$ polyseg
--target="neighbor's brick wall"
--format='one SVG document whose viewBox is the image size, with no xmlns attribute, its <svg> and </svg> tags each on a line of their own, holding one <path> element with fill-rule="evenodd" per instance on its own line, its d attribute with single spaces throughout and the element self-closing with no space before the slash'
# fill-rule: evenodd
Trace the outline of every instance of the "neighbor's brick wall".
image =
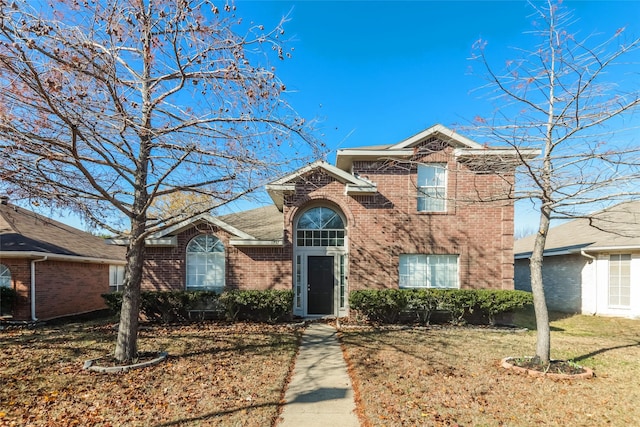
<svg viewBox="0 0 640 427">
<path fill-rule="evenodd" d="M 105 302 L 101 295 L 109 292 L 109 266 L 105 264 L 92 264 L 88 263 L 44 261 L 36 263 L 36 317 L 42 320 L 105 309 Z"/>
<path fill-rule="evenodd" d="M 30 287 L 30 261 L 25 259 L 1 258 L 0 263 L 9 268 L 11 274 L 12 286 L 18 293 L 18 299 L 14 308 L 13 317 L 17 320 L 30 320 L 30 299 L 29 295 Z"/>
<path fill-rule="evenodd" d="M 36 279 L 36 317 L 40 320 L 47 320 L 53 318 L 85 313 L 106 308 L 105 303 L 100 294 L 109 292 L 109 267 L 105 264 L 97 264 L 51 261 L 43 261 L 35 263 Z M 10 269 L 12 280 L 12 285 L 18 293 L 18 301 L 13 314 L 15 320 L 31 320 L 31 301 L 30 297 L 31 277 L 31 259 L 19 259 L 3 258 L 0 262 Z"/>
<path fill-rule="evenodd" d="M 582 273 L 589 260 L 579 254 L 545 257 L 543 265 L 543 279 L 546 303 L 549 310 L 571 313 L 580 313 L 582 309 Z M 515 263 L 515 289 L 531 292 L 531 283 L 529 259 L 517 259 Z"/>
</svg>

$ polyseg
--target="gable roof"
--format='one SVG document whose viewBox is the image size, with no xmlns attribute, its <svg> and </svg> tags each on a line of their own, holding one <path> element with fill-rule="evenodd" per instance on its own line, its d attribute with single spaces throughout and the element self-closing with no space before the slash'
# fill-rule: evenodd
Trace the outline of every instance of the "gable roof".
<svg viewBox="0 0 640 427">
<path fill-rule="evenodd" d="M 621 250 L 640 250 L 640 200 L 629 202 L 624 202 L 595 213 L 589 218 L 579 218 L 549 229 L 545 250 L 545 256 L 562 255 L 569 253 L 578 253 L 583 250 L 591 252 Z M 514 244 L 515 258 L 528 258 L 533 250 L 535 234 L 518 240 Z"/>
<path fill-rule="evenodd" d="M 370 194 L 377 192 L 376 184 L 351 174 L 328 163 L 320 160 L 312 163 L 293 172 L 267 185 L 266 189 L 278 209 L 282 211 L 284 200 L 284 194 L 294 192 L 296 183 L 301 177 L 310 172 L 316 170 L 321 170 L 328 174 L 341 183 L 345 184 L 345 194 L 353 195 Z"/>
<path fill-rule="evenodd" d="M 123 264 L 125 260 L 125 252 L 124 248 L 108 245 L 105 239 L 91 234 L 3 201 L 0 205 L 0 257 L 27 257 L 31 258 L 47 256 L 51 259 L 85 262 L 91 262 Z"/>
<path fill-rule="evenodd" d="M 436 138 L 445 142 L 455 149 L 454 155 L 463 161 L 481 156 L 496 155 L 503 159 L 507 159 L 510 164 L 519 157 L 532 158 L 540 154 L 540 150 L 530 149 L 521 149 L 519 152 L 512 148 L 500 148 L 488 147 L 471 140 L 440 124 L 437 124 L 395 144 L 363 147 L 338 150 L 336 158 L 336 167 L 342 170 L 350 171 L 354 161 L 374 161 L 387 158 L 409 158 L 415 154 L 414 147 L 429 139 Z"/>
</svg>

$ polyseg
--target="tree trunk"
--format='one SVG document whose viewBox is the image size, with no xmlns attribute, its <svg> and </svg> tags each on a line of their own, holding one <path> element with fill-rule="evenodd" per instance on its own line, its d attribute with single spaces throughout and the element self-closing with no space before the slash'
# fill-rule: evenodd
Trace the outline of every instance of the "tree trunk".
<svg viewBox="0 0 640 427">
<path fill-rule="evenodd" d="M 139 325 L 139 314 L 141 287 L 145 245 L 144 244 L 144 238 L 137 237 L 144 231 L 142 224 L 136 224 L 132 229 L 133 231 L 130 243 L 127 250 L 127 263 L 125 275 L 123 295 L 117 341 L 114 357 L 120 362 L 131 361 L 137 356 L 137 337 Z"/>
<path fill-rule="evenodd" d="M 550 220 L 551 211 L 547 206 L 543 206 L 540 211 L 540 220 L 539 229 L 536 237 L 532 254 L 530 260 L 530 265 L 531 285 L 533 296 L 537 332 L 536 355 L 542 363 L 549 363 L 550 357 L 550 331 L 549 318 L 544 289 L 542 276 L 543 256 Z"/>
</svg>

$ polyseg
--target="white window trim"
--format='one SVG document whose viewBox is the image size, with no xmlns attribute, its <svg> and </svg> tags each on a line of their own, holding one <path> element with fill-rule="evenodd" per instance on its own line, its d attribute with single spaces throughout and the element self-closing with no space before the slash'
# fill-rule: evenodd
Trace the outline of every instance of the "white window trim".
<svg viewBox="0 0 640 427">
<path fill-rule="evenodd" d="M 125 265 L 109 265 L 109 287 L 112 292 L 117 292 L 122 290 L 123 286 L 125 270 Z"/>
<path fill-rule="evenodd" d="M 3 287 L 12 288 L 11 273 L 10 269 L 5 265 L 4 264 L 0 264 L 0 287 Z"/>
<path fill-rule="evenodd" d="M 222 292 L 226 284 L 226 248 L 219 238 L 211 234 L 202 234 L 195 236 L 190 240 L 185 249 L 185 289 L 190 291 L 201 290 L 213 290 L 218 292 Z M 206 256 L 210 256 L 221 262 L 221 272 L 221 277 L 216 277 L 216 282 L 221 282 L 221 284 L 213 285 L 194 285 L 189 283 L 190 274 L 189 270 L 190 264 L 190 255 L 195 255 L 198 254 L 205 254 Z M 213 245 L 215 246 L 219 244 L 223 251 L 207 252 L 200 252 L 194 251 L 190 252 L 189 248 L 195 240 L 203 236 L 212 238 L 218 241 Z"/>
<path fill-rule="evenodd" d="M 417 168 L 416 177 L 417 190 L 416 195 L 416 209 L 418 212 L 433 213 L 440 213 L 447 212 L 448 207 L 447 203 L 448 171 L 446 163 L 420 163 Z M 420 176 L 419 169 L 422 168 L 441 168 L 444 172 L 444 180 L 443 184 L 439 186 L 431 185 L 420 185 L 419 174 Z M 427 204 L 426 200 L 431 199 L 436 200 L 440 200 L 439 198 L 435 198 L 428 195 L 426 190 L 430 190 L 435 189 L 436 193 L 440 188 L 443 194 L 442 201 L 442 209 L 435 210 L 429 209 L 419 209 L 420 199 L 425 199 L 425 208 Z"/>
<path fill-rule="evenodd" d="M 612 309 L 631 309 L 631 274 L 626 278 L 628 282 L 623 284 L 622 281 L 623 277 L 620 273 L 622 266 L 622 262 L 627 262 L 629 271 L 631 273 L 631 262 L 632 258 L 631 254 L 611 254 L 609 257 L 608 280 L 607 295 L 607 306 Z M 611 301 L 612 275 L 612 265 L 614 261 L 614 257 L 616 258 L 615 262 L 617 262 L 618 271 L 615 277 L 617 280 L 616 286 L 618 291 L 621 291 L 622 286 L 628 287 L 628 293 L 627 297 L 630 303 L 626 304 L 612 304 Z M 626 255 L 629 259 L 623 259 L 621 258 Z M 622 295 L 618 295 L 618 302 L 619 300 Z"/>
<path fill-rule="evenodd" d="M 398 265 L 399 273 L 399 288 L 404 289 L 425 289 L 429 288 L 438 289 L 460 289 L 460 267 L 459 269 L 460 258 L 459 254 L 400 254 Z M 455 285 L 446 287 L 438 286 L 433 286 L 435 278 L 432 277 L 432 267 L 434 267 L 430 261 L 434 261 L 440 257 L 455 257 Z M 424 285 L 416 284 L 402 284 L 405 280 L 403 277 L 403 258 L 407 259 L 409 257 L 414 257 L 424 262 L 425 263 L 421 266 L 423 270 L 422 276 L 423 274 Z M 404 274 L 404 276 L 409 276 L 413 273 Z"/>
</svg>

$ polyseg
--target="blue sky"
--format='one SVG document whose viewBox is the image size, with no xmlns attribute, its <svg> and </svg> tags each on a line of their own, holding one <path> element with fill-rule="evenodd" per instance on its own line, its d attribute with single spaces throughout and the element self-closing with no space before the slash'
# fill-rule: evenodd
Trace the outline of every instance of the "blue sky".
<svg viewBox="0 0 640 427">
<path fill-rule="evenodd" d="M 295 48 L 292 59 L 276 64 L 276 71 L 291 92 L 288 100 L 303 117 L 318 119 L 319 134 L 330 150 L 327 160 L 333 163 L 336 149 L 398 142 L 437 123 L 453 128 L 467 124 L 477 115 L 487 115 L 492 107 L 489 100 L 481 98 L 476 90 L 483 84 L 482 71 L 476 62 L 469 60 L 474 42 L 481 38 L 487 42 L 487 54 L 494 67 L 500 68 L 506 60 L 518 58 L 515 47 L 532 47 L 537 40 L 526 32 L 532 29 L 532 8 L 524 1 L 241 1 L 236 2 L 239 15 L 250 21 L 274 26 L 284 14 L 291 19 L 284 27 L 291 41 L 286 46 Z M 618 28 L 625 27 L 629 36 L 640 36 L 640 1 L 565 1 L 564 5 L 573 11 L 577 22 L 573 27 L 582 37 L 594 33 L 613 34 Z M 526 204 L 520 204 L 516 212 L 516 230 L 534 228 L 538 221 Z"/>
<path fill-rule="evenodd" d="M 478 115 L 486 115 L 492 108 L 489 100 L 480 98 L 474 90 L 483 84 L 478 64 L 469 60 L 474 42 L 481 38 L 486 41 L 489 60 L 498 68 L 507 60 L 517 58 L 514 47 L 532 47 L 535 39 L 525 33 L 532 29 L 532 10 L 526 1 L 268 1 L 236 0 L 237 12 L 245 21 L 272 27 L 286 14 L 291 19 L 286 25 L 287 47 L 294 48 L 293 58 L 275 64 L 277 73 L 289 90 L 287 100 L 304 118 L 318 120 L 318 135 L 329 148 L 327 161 L 334 162 L 336 149 L 398 142 L 437 123 L 453 128 L 466 124 Z M 565 6 L 573 10 L 578 21 L 574 27 L 584 36 L 593 33 L 613 33 L 622 26 L 629 35 L 640 36 L 640 0 L 634 1 L 565 1 Z M 535 228 L 536 220 L 524 204 L 516 210 L 516 230 Z M 68 217 L 60 219 L 79 227 L 77 219 Z"/>
</svg>

